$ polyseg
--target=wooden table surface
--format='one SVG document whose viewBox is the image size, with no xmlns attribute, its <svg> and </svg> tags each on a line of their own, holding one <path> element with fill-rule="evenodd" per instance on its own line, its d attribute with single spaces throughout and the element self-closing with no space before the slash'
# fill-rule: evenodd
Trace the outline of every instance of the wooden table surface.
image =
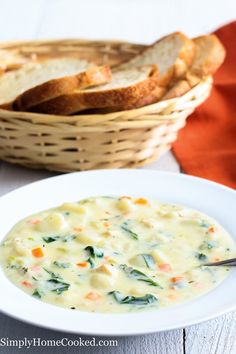
<svg viewBox="0 0 236 354">
<path fill-rule="evenodd" d="M 158 1 L 154 0 L 121 0 L 117 1 L 107 0 L 20 0 L 0 0 L 1 13 L 0 30 L 0 40 L 79 37 L 84 38 L 114 38 L 137 42 L 150 43 L 166 33 L 176 30 L 185 31 L 189 36 L 194 36 L 211 31 L 218 26 L 235 18 L 236 8 L 235 0 L 209 0 L 204 2 L 204 7 L 201 1 L 173 0 Z M 1 346 L 1 338 L 18 339 L 28 338 L 59 339 L 66 337 L 75 339 L 79 336 L 53 331 L 32 326 L 13 319 L 0 313 L 0 353 L 9 354 L 20 353 L 63 353 L 120 354 L 124 353 L 135 354 L 230 354 L 236 354 L 236 321 L 235 314 L 231 313 L 200 325 L 163 333 L 142 336 L 118 338 L 118 346 L 114 348 L 97 347 L 65 348 L 61 347 L 53 348 L 47 347 L 27 349 L 17 349 Z M 14 189 L 34 181 L 54 175 L 45 171 L 34 171 L 0 162 L 0 196 Z M 145 167 L 149 169 L 167 170 L 180 173 L 179 167 L 171 153 L 167 153 L 157 162 Z"/>
</svg>

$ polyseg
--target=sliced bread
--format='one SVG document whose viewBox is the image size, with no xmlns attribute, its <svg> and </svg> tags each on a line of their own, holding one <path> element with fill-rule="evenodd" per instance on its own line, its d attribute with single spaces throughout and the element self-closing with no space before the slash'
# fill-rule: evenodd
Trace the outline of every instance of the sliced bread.
<svg viewBox="0 0 236 354">
<path fill-rule="evenodd" d="M 124 110 L 129 110 L 137 108 L 140 108 L 144 106 L 152 104 L 157 102 L 162 98 L 166 91 L 166 88 L 161 86 L 156 86 L 149 94 L 141 98 L 140 98 L 131 104 L 127 105 L 121 108 Z"/>
<path fill-rule="evenodd" d="M 20 67 L 28 61 L 29 61 L 29 59 L 20 54 L 18 50 L 14 49 L 9 50 L 7 49 L 0 49 L 0 72 L 3 73 L 6 71 L 18 69 Z"/>
<path fill-rule="evenodd" d="M 114 72 L 112 81 L 108 84 L 94 88 L 83 90 L 77 90 L 70 94 L 60 96 L 56 98 L 33 107 L 29 111 L 42 113 L 64 115 L 68 115 L 88 109 L 112 107 L 122 107 L 131 104 L 137 100 L 148 95 L 157 86 L 158 76 L 158 70 L 155 64 L 141 67 Z"/>
<path fill-rule="evenodd" d="M 90 110 L 88 113 L 94 113 L 98 114 L 107 113 L 130 110 L 143 107 L 144 106 L 152 104 L 159 101 L 161 97 L 165 94 L 167 88 L 159 86 L 155 86 L 157 87 L 152 91 L 148 95 L 138 99 L 131 104 L 124 105 L 119 107 L 120 106 L 114 107 L 109 107 L 97 109 Z"/>
<path fill-rule="evenodd" d="M 0 104 L 6 103 L 12 101 L 23 92 L 31 88 L 41 84 L 49 80 L 62 77 L 69 75 L 74 75 L 87 70 L 90 67 L 95 65 L 86 61 L 72 58 L 61 58 L 59 59 L 49 59 L 39 63 L 34 62 L 25 64 L 19 69 L 13 71 L 7 72 L 0 76 Z"/>
<path fill-rule="evenodd" d="M 162 100 L 168 99 L 181 96 L 188 92 L 191 88 L 198 84 L 203 78 L 209 75 L 213 75 L 221 65 L 223 63 L 225 56 L 225 50 L 223 46 L 219 40 L 216 35 L 205 35 L 196 38 L 193 40 L 195 45 L 195 55 L 192 64 L 186 74 L 184 79 L 173 83 L 168 89 L 166 93 L 162 98 Z"/>
<path fill-rule="evenodd" d="M 186 80 L 179 80 L 179 81 L 175 83 L 172 87 L 169 88 L 165 94 L 164 96 L 163 94 L 162 100 L 165 100 L 182 96 L 183 95 L 188 92 L 191 88 L 191 87 L 188 81 Z"/>
<path fill-rule="evenodd" d="M 181 77 L 185 74 L 192 62 L 194 55 L 195 51 L 195 47 L 193 41 L 186 36 L 180 32 L 176 32 L 162 38 L 156 42 L 152 45 L 145 49 L 139 54 L 130 60 L 118 66 L 118 70 L 131 68 L 136 66 L 145 65 L 155 64 L 158 66 L 160 74 L 159 81 L 159 85 L 167 85 L 173 78 L 177 78 Z"/>
<path fill-rule="evenodd" d="M 217 36 L 212 34 L 213 35 L 206 35 L 198 37 L 193 40 L 195 45 L 196 49 L 195 55 L 191 66 L 189 70 L 186 75 L 186 77 L 192 86 L 196 84 L 205 76 L 214 74 L 224 61 L 226 53 L 225 49 L 220 41 Z"/>
<path fill-rule="evenodd" d="M 42 84 L 36 86 L 24 92 L 24 93 L 17 97 L 13 105 L 17 110 L 25 111 L 31 107 L 39 104 L 62 95 L 70 93 L 77 89 L 82 89 L 94 86 L 105 84 L 111 81 L 112 77 L 111 71 L 108 66 L 102 66 L 98 67 L 92 67 L 85 71 L 78 74 L 55 79 L 47 81 Z"/>
</svg>

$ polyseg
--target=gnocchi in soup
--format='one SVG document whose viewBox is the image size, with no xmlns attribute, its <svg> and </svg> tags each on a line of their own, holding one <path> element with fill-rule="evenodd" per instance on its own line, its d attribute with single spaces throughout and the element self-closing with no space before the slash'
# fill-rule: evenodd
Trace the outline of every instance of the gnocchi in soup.
<svg viewBox="0 0 236 354">
<path fill-rule="evenodd" d="M 90 198 L 74 203 L 65 203 L 58 207 L 30 216 L 16 224 L 3 241 L 0 248 L 0 260 L 6 275 L 15 285 L 33 297 L 49 303 L 71 309 L 108 313 L 129 312 L 146 309 L 158 309 L 190 300 L 212 289 L 224 279 L 230 271 L 228 267 L 208 267 L 203 264 L 233 257 L 236 253 L 235 243 L 224 229 L 214 220 L 198 211 L 177 205 L 166 204 L 151 200 L 126 196 L 118 197 L 103 196 Z"/>
</svg>

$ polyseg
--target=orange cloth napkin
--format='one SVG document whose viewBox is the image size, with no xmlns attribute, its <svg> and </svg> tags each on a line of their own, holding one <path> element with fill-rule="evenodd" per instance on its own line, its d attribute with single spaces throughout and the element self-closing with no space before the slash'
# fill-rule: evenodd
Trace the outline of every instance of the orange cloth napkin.
<svg viewBox="0 0 236 354">
<path fill-rule="evenodd" d="M 226 49 L 226 58 L 224 63 L 214 77 L 214 85 L 210 97 L 187 119 L 187 124 L 179 133 L 178 140 L 174 143 L 173 150 L 175 155 L 182 168 L 185 173 L 209 179 L 236 189 L 236 21 L 219 29 L 215 33 L 222 42 Z"/>
</svg>

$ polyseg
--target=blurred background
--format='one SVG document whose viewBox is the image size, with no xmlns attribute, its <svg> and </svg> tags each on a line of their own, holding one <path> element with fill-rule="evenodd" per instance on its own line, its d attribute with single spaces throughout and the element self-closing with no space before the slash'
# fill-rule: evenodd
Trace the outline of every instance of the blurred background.
<svg viewBox="0 0 236 354">
<path fill-rule="evenodd" d="M 196 36 L 200 34 L 209 32 L 222 25 L 236 18 L 236 0 L 0 0 L 0 40 L 54 38 L 78 37 L 85 38 L 101 39 L 110 38 L 127 40 L 132 42 L 149 43 L 161 36 L 175 30 L 183 31 L 190 36 Z"/>
</svg>

